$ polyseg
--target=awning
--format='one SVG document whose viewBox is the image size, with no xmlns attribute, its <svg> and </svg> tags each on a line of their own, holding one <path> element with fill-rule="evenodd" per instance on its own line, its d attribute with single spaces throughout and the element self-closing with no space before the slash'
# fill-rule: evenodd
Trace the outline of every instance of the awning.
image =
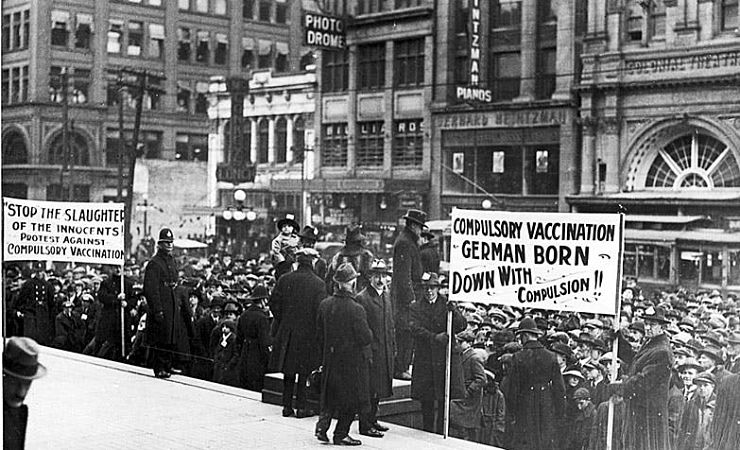
<svg viewBox="0 0 740 450">
<path fill-rule="evenodd" d="M 242 40 L 242 46 L 244 50 L 254 50 L 255 46 L 255 42 L 253 38 L 249 37 L 243 37 Z"/>
<path fill-rule="evenodd" d="M 217 43 L 221 43 L 228 44 L 228 38 L 227 34 L 221 33 L 216 33 L 216 39 Z"/>
<path fill-rule="evenodd" d="M 272 49 L 272 42 L 268 40 L 264 40 L 260 39 L 258 41 L 258 54 L 261 55 L 267 55 L 271 53 Z"/>
<path fill-rule="evenodd" d="M 60 23 L 62 23 L 66 25 L 69 21 L 70 14 L 66 11 L 57 10 L 53 10 L 51 14 L 51 19 L 53 24 Z"/>
<path fill-rule="evenodd" d="M 673 230 L 654 230 L 632 229 L 625 229 L 625 238 L 626 242 L 653 244 L 667 244 L 676 243 L 687 244 L 694 243 L 699 244 L 703 243 L 716 244 L 728 244 L 734 247 L 740 247 L 740 233 L 736 232 L 732 233 L 721 230 L 693 230 L 689 231 Z"/>
<path fill-rule="evenodd" d="M 628 214 L 624 217 L 626 222 L 662 223 L 663 224 L 688 224 L 706 219 L 708 217 L 702 216 L 689 216 L 667 215 L 632 215 Z"/>
<path fill-rule="evenodd" d="M 149 28 L 150 38 L 153 39 L 164 39 L 165 37 L 165 32 L 164 25 L 160 24 L 149 24 Z"/>
<path fill-rule="evenodd" d="M 78 26 L 83 24 L 88 25 L 91 31 L 93 31 L 93 16 L 90 14 L 82 13 L 78 13 L 76 16 L 76 22 Z"/>
<path fill-rule="evenodd" d="M 207 248 L 208 246 L 207 244 L 197 241 L 189 239 L 175 239 L 173 242 L 173 246 L 177 248 L 186 249 L 194 249 Z"/>
<path fill-rule="evenodd" d="M 198 93 L 207 93 L 208 91 L 208 82 L 198 81 L 195 86 L 195 91 Z"/>
<path fill-rule="evenodd" d="M 289 53 L 289 47 L 288 43 L 284 42 L 276 42 L 275 46 L 276 50 L 277 53 L 281 55 L 288 55 Z"/>
</svg>

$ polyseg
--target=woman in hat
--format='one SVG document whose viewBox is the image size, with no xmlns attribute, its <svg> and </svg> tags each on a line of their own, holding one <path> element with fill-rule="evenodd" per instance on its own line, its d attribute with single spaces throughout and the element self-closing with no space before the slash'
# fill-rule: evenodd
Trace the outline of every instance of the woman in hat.
<svg viewBox="0 0 740 450">
<path fill-rule="evenodd" d="M 249 304 L 237 321 L 237 346 L 240 357 L 239 374 L 240 385 L 246 389 L 261 392 L 263 386 L 272 347 L 272 341 L 270 335 L 270 320 L 266 304 L 269 294 L 267 288 L 262 285 L 256 285 L 248 298 Z"/>
</svg>

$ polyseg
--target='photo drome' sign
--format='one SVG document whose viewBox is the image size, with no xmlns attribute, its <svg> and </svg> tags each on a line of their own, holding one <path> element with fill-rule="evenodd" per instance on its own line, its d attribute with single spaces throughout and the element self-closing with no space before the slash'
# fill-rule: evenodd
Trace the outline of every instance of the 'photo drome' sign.
<svg viewBox="0 0 740 450">
<path fill-rule="evenodd" d="M 573 311 L 615 315 L 617 306 L 617 291 L 620 263 L 620 251 L 623 233 L 619 214 L 527 213 L 453 209 L 452 213 L 449 300 L 487 303 L 540 309 Z"/>
<path fill-rule="evenodd" d="M 125 259 L 124 242 L 124 205 L 120 203 L 93 203 L 59 202 L 23 200 L 3 197 L 3 257 L 5 261 L 26 261 L 30 260 L 82 262 L 117 265 L 122 265 Z"/>
</svg>

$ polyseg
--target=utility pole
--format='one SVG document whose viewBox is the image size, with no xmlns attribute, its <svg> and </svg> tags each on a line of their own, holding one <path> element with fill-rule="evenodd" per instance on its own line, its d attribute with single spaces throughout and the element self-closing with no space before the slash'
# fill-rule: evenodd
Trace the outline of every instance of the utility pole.
<svg viewBox="0 0 740 450">
<path fill-rule="evenodd" d="M 123 101 L 124 97 L 123 70 L 119 68 L 118 79 L 118 125 L 119 133 L 117 162 L 118 166 L 117 202 L 122 202 L 123 198 L 124 156 L 126 152 L 124 133 L 124 118 Z"/>
<path fill-rule="evenodd" d="M 62 108 L 62 120 L 63 124 L 62 129 L 62 167 L 60 173 L 59 199 L 64 201 L 64 173 L 68 168 L 70 163 L 69 138 L 68 128 L 69 114 L 68 89 L 68 77 L 67 68 L 62 68 L 61 79 Z M 73 181 L 70 176 L 70 185 Z"/>
</svg>

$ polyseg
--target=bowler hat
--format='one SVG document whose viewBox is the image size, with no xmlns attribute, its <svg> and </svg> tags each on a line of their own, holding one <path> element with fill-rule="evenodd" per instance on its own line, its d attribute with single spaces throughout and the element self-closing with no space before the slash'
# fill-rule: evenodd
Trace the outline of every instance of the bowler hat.
<svg viewBox="0 0 740 450">
<path fill-rule="evenodd" d="M 542 334 L 542 330 L 538 329 L 534 320 L 530 317 L 526 317 L 521 320 L 515 334 L 526 333 L 524 332 L 534 334 L 538 336 Z"/>
<path fill-rule="evenodd" d="M 346 233 L 345 242 L 360 242 L 366 239 L 366 236 L 362 234 L 362 230 L 360 226 L 353 227 L 347 227 Z"/>
<path fill-rule="evenodd" d="M 409 209 L 406 214 L 402 218 L 419 224 L 423 226 L 425 223 L 427 218 L 427 214 L 423 211 L 416 209 Z"/>
<path fill-rule="evenodd" d="M 251 293 L 248 298 L 248 300 L 257 300 L 269 298 L 269 293 L 266 287 L 261 284 L 257 284 L 253 289 Z"/>
<path fill-rule="evenodd" d="M 162 228 L 159 233 L 158 240 L 158 241 L 163 242 L 173 242 L 174 238 L 172 230 L 168 228 Z"/>
<path fill-rule="evenodd" d="M 439 277 L 437 273 L 431 272 L 426 272 L 422 274 L 421 280 L 421 284 L 424 286 L 438 286 L 440 285 L 439 281 Z"/>
<path fill-rule="evenodd" d="M 358 277 L 359 275 L 352 264 L 348 262 L 340 264 L 332 279 L 336 282 L 348 282 Z"/>
<path fill-rule="evenodd" d="M 3 354 L 3 372 L 18 379 L 27 380 L 33 380 L 43 377 L 47 372 L 46 367 L 37 361 L 40 350 L 40 346 L 32 339 L 27 337 L 11 337 L 6 340 L 5 348 Z"/>
<path fill-rule="evenodd" d="M 710 345 L 709 345 L 699 350 L 699 355 L 705 354 L 716 361 L 719 365 L 720 364 L 724 363 L 724 359 L 721 352 L 720 348 Z"/>
<path fill-rule="evenodd" d="M 370 268 L 370 272 L 375 273 L 387 274 L 391 272 L 389 270 L 387 265 L 383 259 L 375 259 L 371 264 Z"/>
<path fill-rule="evenodd" d="M 299 237 L 303 238 L 307 240 L 316 241 L 318 240 L 319 232 L 316 228 L 310 225 L 305 225 L 303 229 L 299 234 Z"/>
<path fill-rule="evenodd" d="M 278 220 L 276 225 L 278 230 L 281 230 L 283 226 L 287 224 L 292 226 L 294 231 L 297 231 L 300 227 L 298 223 L 297 223 L 295 219 L 295 215 L 293 214 L 288 213 L 285 217 L 279 220 Z"/>
</svg>

